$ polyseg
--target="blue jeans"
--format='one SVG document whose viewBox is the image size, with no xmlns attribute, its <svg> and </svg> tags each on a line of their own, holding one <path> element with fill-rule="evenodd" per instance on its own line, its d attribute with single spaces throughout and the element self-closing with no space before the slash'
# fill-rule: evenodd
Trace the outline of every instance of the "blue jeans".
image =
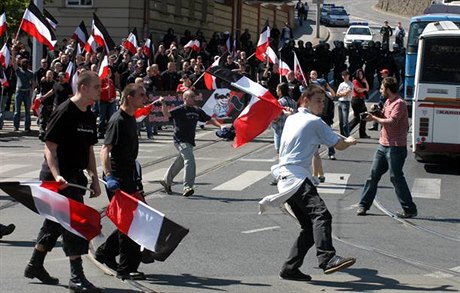
<svg viewBox="0 0 460 293">
<path fill-rule="evenodd" d="M 29 91 L 16 91 L 15 102 L 15 109 L 13 117 L 14 128 L 19 130 L 21 111 L 21 107 L 22 103 L 24 103 L 25 113 L 25 130 L 30 129 L 31 123 L 30 108 L 31 110 L 31 92 Z"/>
<path fill-rule="evenodd" d="M 0 95 L 0 129 L 2 129 L 4 124 L 4 121 L 5 109 L 8 96 L 6 95 Z"/>
<path fill-rule="evenodd" d="M 350 134 L 348 123 L 349 123 L 349 119 L 350 101 L 338 101 L 338 109 L 340 129 L 340 133 L 344 136 L 348 137 Z"/>
<path fill-rule="evenodd" d="M 409 189 L 402 169 L 407 155 L 407 150 L 406 146 L 400 147 L 386 147 L 379 144 L 372 164 L 370 177 L 366 181 L 359 205 L 367 210 L 369 209 L 376 195 L 379 180 L 386 171 L 390 170 L 390 179 L 394 187 L 398 199 L 404 211 L 408 213 L 416 213 L 417 208 L 412 199 L 411 193 Z"/>
<path fill-rule="evenodd" d="M 279 153 L 280 143 L 282 134 L 282 130 L 281 132 L 278 132 L 274 130 L 274 146 L 277 153 L 277 154 Z"/>
<path fill-rule="evenodd" d="M 167 171 L 163 179 L 168 185 L 171 185 L 176 175 L 184 168 L 184 177 L 183 182 L 184 188 L 193 188 L 195 180 L 196 174 L 196 167 L 194 155 L 193 150 L 193 146 L 189 143 L 184 143 L 175 143 L 175 146 L 179 153 L 174 162 L 170 166 Z"/>
<path fill-rule="evenodd" d="M 99 124 L 98 133 L 104 135 L 105 133 L 107 123 L 112 115 L 117 111 L 116 102 L 109 102 L 99 101 Z"/>
</svg>

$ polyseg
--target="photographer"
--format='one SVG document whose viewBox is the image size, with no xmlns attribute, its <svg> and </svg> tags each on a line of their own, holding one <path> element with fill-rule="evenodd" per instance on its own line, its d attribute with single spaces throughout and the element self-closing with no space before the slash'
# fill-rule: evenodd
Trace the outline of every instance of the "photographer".
<svg viewBox="0 0 460 293">
<path fill-rule="evenodd" d="M 366 121 L 362 119 L 361 114 L 367 111 L 365 103 L 366 94 L 369 90 L 369 86 L 367 81 L 364 76 L 364 73 L 362 69 L 358 69 L 355 73 L 354 79 L 352 83 L 353 87 L 351 105 L 354 113 L 354 117 L 349 125 L 349 131 L 351 132 L 354 127 L 359 123 L 359 134 L 360 138 L 371 138 L 366 133 Z"/>
<path fill-rule="evenodd" d="M 376 195 L 379 180 L 386 171 L 390 170 L 390 178 L 399 201 L 404 210 L 396 215 L 401 218 L 411 218 L 417 216 L 417 208 L 412 199 L 411 193 L 409 189 L 402 169 L 407 155 L 407 134 L 409 126 L 408 121 L 408 113 L 406 104 L 402 98 L 398 95 L 398 83 L 396 79 L 392 77 L 386 77 L 383 81 L 380 90 L 381 93 L 386 99 L 383 109 L 383 113 L 379 117 L 369 112 L 364 119 L 367 121 L 375 121 L 382 125 L 382 129 L 380 133 L 379 145 L 375 154 L 371 169 L 371 173 L 366 182 L 363 190 L 356 214 L 363 217 L 371 206 Z"/>
</svg>

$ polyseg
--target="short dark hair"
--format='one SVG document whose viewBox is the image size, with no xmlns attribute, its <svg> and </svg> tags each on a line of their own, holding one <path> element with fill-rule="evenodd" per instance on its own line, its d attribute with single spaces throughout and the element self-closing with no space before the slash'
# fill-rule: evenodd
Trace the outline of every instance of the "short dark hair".
<svg viewBox="0 0 460 293">
<path fill-rule="evenodd" d="M 278 84 L 277 88 L 280 89 L 282 96 L 289 96 L 289 87 L 287 83 L 283 82 Z"/>
<path fill-rule="evenodd" d="M 89 86 L 91 82 L 94 78 L 99 78 L 97 74 L 97 73 L 94 72 L 89 70 L 84 70 L 86 71 L 83 71 L 79 74 L 77 82 L 77 89 L 80 89 L 81 85 Z"/>
<path fill-rule="evenodd" d="M 302 93 L 301 98 L 308 97 L 306 98 L 310 99 L 317 93 L 325 95 L 325 90 L 320 86 L 315 84 L 311 84 L 307 86 Z"/>
<path fill-rule="evenodd" d="M 345 70 L 341 72 L 341 75 L 348 75 L 349 77 L 350 73 L 347 71 L 349 70 Z"/>
<path fill-rule="evenodd" d="M 134 96 L 139 89 L 144 87 L 142 85 L 134 83 L 131 83 L 126 85 L 122 93 L 121 101 L 120 101 L 122 104 L 126 102 L 128 96 Z"/>
<path fill-rule="evenodd" d="M 382 82 L 383 87 L 389 89 L 393 94 L 397 93 L 399 89 L 399 86 L 397 81 L 396 78 L 392 77 L 385 77 Z"/>
</svg>

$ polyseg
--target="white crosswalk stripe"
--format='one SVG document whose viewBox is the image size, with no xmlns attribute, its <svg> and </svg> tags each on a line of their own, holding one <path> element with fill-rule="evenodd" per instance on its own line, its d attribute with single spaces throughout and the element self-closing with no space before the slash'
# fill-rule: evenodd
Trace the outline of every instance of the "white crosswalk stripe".
<svg viewBox="0 0 460 293">
<path fill-rule="evenodd" d="M 325 193 L 334 194 L 343 194 L 345 193 L 350 174 L 338 173 L 325 173 L 326 182 L 320 184 L 317 188 L 319 194 Z"/>
<path fill-rule="evenodd" d="M 412 193 L 412 197 L 421 198 L 441 199 L 441 179 L 425 178 L 415 178 L 411 192 Z"/>
<path fill-rule="evenodd" d="M 435 272 L 427 274 L 426 274 L 423 276 L 436 278 L 440 279 L 449 278 L 454 276 L 455 275 L 444 272 L 439 271 L 435 271 Z M 448 269 L 455 272 L 460 272 L 460 266 L 456 267 L 455 267 Z"/>
<path fill-rule="evenodd" d="M 248 187 L 253 184 L 269 175 L 271 173 L 268 171 L 258 171 L 250 170 L 252 171 L 247 171 L 236 177 L 218 186 L 213 188 L 212 190 L 233 191 L 240 191 Z"/>
</svg>

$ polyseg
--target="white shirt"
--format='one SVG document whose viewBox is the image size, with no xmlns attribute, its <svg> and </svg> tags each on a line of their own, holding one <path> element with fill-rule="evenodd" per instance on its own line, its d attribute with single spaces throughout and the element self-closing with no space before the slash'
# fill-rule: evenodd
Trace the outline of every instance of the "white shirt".
<svg viewBox="0 0 460 293">
<path fill-rule="evenodd" d="M 345 81 L 341 83 L 340 84 L 337 90 L 337 93 L 344 92 L 345 92 L 348 90 L 350 90 L 348 95 L 344 96 L 342 96 L 337 100 L 342 101 L 351 101 L 352 99 L 352 93 L 353 85 L 351 81 L 345 82 Z"/>
</svg>

